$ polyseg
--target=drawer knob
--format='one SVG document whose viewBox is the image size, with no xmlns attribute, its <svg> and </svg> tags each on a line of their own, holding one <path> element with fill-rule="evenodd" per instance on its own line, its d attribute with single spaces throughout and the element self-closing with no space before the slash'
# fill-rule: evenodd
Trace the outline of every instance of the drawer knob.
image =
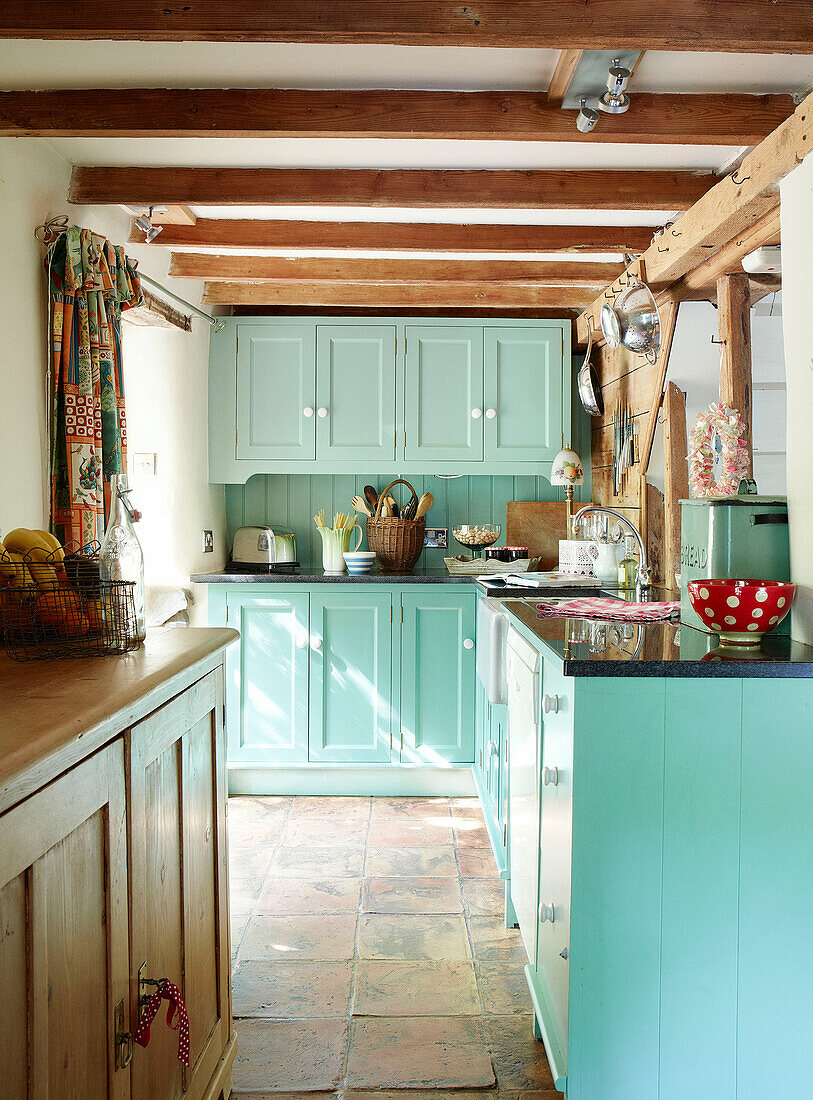
<svg viewBox="0 0 813 1100">
<path fill-rule="evenodd" d="M 305 418 L 309 418 L 313 417 L 314 413 L 314 409 L 311 407 L 305 407 L 303 410 L 303 415 Z"/>
<path fill-rule="evenodd" d="M 305 649 L 308 644 L 307 638 L 299 638 L 296 642 L 296 647 L 299 649 Z"/>
<path fill-rule="evenodd" d="M 486 410 L 485 415 L 487 419 L 491 420 L 495 418 L 497 414 L 495 408 L 490 408 Z"/>
<path fill-rule="evenodd" d="M 491 756 L 495 756 L 499 754 L 499 750 L 498 746 L 495 742 L 491 741 L 489 743 L 489 752 Z"/>
<path fill-rule="evenodd" d="M 549 695 L 545 694 L 543 698 L 543 709 L 544 713 L 558 713 L 559 707 L 559 699 L 557 694 Z"/>
<path fill-rule="evenodd" d="M 471 409 L 471 417 L 476 420 L 481 418 L 482 414 L 482 410 L 478 408 Z"/>
<path fill-rule="evenodd" d="M 311 642 L 312 648 L 317 651 L 321 649 L 322 645 L 322 639 L 318 637 L 314 637 Z"/>
<path fill-rule="evenodd" d="M 320 418 L 325 419 L 328 415 L 328 409 L 325 407 L 319 407 L 317 414 Z"/>
<path fill-rule="evenodd" d="M 474 641 L 470 638 L 465 638 L 463 641 L 463 649 L 470 650 L 474 648 Z"/>
<path fill-rule="evenodd" d="M 551 903 L 542 903 L 539 907 L 539 922 L 544 923 L 549 922 L 553 924 L 555 922 L 554 905 Z"/>
<path fill-rule="evenodd" d="M 543 771 L 543 777 L 544 785 L 549 785 L 558 786 L 559 778 L 558 768 L 556 767 L 551 768 L 545 767 Z"/>
</svg>

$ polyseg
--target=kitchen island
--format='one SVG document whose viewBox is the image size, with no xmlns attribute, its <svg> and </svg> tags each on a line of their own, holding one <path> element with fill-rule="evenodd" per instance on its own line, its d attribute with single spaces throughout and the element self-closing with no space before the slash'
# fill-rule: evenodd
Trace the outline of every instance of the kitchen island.
<svg viewBox="0 0 813 1100">
<path fill-rule="evenodd" d="M 163 1095 L 183 1095 L 196 1100 L 228 1093 L 236 1047 L 230 1001 L 223 678 L 224 649 L 237 637 L 232 630 L 171 628 L 150 631 L 142 649 L 121 656 L 19 663 L 0 657 L 0 973 L 3 977 L 4 1023 L 0 1037 L 3 1097 L 20 1100 L 35 1094 L 57 1097 L 106 1096 L 138 1100 L 154 1097 L 160 1081 Z M 148 1050 L 133 1044 L 133 1033 L 144 991 L 155 992 L 141 980 L 167 978 L 181 989 L 190 1020 L 188 1068 L 179 1063 L 178 1033 L 156 1023 Z"/>
<path fill-rule="evenodd" d="M 534 600 L 508 600 L 508 710 L 510 715 L 509 836 L 509 902 L 524 936 L 537 1033 L 543 1036 L 557 1086 L 572 1100 L 645 1100 L 686 1096 L 687 1090 L 709 1098 L 804 1097 L 813 1093 L 813 1056 L 808 1038 L 811 1019 L 813 838 L 810 794 L 813 769 L 813 650 L 782 637 L 766 636 L 761 659 L 719 660 L 714 638 L 689 627 L 666 623 L 635 626 L 540 618 Z"/>
</svg>

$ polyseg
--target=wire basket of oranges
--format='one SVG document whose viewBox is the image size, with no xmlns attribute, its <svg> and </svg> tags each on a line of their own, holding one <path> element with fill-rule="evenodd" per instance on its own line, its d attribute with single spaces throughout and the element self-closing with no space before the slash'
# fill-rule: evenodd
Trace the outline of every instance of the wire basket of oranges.
<svg viewBox="0 0 813 1100">
<path fill-rule="evenodd" d="M 0 545 L 0 625 L 7 654 L 17 660 L 89 657 L 128 652 L 139 647 L 134 598 L 134 584 L 130 582 L 103 583 L 100 578 L 97 544 L 91 544 L 67 554 L 52 535 L 47 542 L 44 533 L 19 530 L 9 534 Z"/>
</svg>

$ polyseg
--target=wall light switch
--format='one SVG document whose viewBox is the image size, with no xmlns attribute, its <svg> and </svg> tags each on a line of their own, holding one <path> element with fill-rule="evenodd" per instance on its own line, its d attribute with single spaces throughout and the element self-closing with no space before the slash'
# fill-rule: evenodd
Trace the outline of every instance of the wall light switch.
<svg viewBox="0 0 813 1100">
<path fill-rule="evenodd" d="M 212 553 L 214 548 L 213 535 L 213 530 L 203 530 L 202 548 L 204 553 Z"/>
<path fill-rule="evenodd" d="M 424 548 L 448 548 L 448 528 L 425 527 Z"/>
<path fill-rule="evenodd" d="M 157 457 L 156 453 L 134 453 L 132 461 L 134 475 L 151 476 L 155 476 L 157 467 Z"/>
</svg>

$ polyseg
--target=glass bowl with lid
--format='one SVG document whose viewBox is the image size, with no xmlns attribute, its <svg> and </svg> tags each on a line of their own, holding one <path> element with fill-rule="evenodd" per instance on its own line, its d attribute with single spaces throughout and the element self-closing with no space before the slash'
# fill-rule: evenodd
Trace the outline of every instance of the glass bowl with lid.
<svg viewBox="0 0 813 1100">
<path fill-rule="evenodd" d="M 452 529 L 454 537 L 459 544 L 472 551 L 474 555 L 497 542 L 501 534 L 501 525 L 492 523 L 483 523 L 479 524 L 455 524 Z"/>
</svg>

